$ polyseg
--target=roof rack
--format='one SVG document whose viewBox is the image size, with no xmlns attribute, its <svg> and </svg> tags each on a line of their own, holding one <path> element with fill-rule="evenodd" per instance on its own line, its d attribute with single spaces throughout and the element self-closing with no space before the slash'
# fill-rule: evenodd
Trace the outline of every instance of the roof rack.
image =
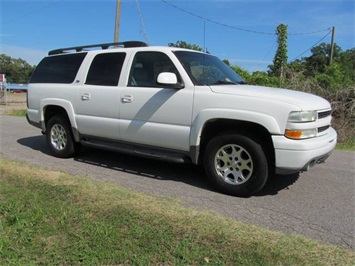
<svg viewBox="0 0 355 266">
<path fill-rule="evenodd" d="M 125 42 L 121 42 L 107 43 L 90 45 L 80 46 L 64 48 L 61 48 L 49 51 L 48 55 L 62 54 L 63 53 L 72 51 L 70 50 L 74 50 L 77 52 L 83 51 L 86 48 L 90 48 L 101 47 L 101 49 L 107 49 L 112 46 L 119 47 L 127 48 L 136 47 L 144 47 L 148 46 L 146 43 L 138 41 L 127 41 Z"/>
</svg>

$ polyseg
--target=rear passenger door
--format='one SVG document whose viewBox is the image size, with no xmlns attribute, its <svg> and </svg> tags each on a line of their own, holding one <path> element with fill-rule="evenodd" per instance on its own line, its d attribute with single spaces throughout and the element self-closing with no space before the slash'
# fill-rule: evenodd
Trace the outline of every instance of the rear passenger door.
<svg viewBox="0 0 355 266">
<path fill-rule="evenodd" d="M 118 85 L 122 67 L 127 53 L 119 52 L 98 53 L 93 59 L 85 80 L 84 84 L 79 87 L 77 98 L 77 114 L 76 118 L 79 131 L 81 135 L 92 136 L 113 139 L 119 139 L 119 129 L 118 125 L 119 113 L 120 93 Z"/>
</svg>

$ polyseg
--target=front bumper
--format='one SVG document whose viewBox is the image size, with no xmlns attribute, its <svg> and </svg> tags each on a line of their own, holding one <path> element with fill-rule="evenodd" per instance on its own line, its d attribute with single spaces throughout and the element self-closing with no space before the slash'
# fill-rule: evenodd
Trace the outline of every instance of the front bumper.
<svg viewBox="0 0 355 266">
<path fill-rule="evenodd" d="M 276 174 L 288 174 L 308 170 L 315 165 L 323 162 L 328 158 L 335 147 L 337 142 L 337 133 L 333 128 L 329 128 L 328 133 L 325 135 L 319 137 L 302 140 L 292 140 L 282 136 L 272 136 L 275 150 L 275 158 Z"/>
</svg>

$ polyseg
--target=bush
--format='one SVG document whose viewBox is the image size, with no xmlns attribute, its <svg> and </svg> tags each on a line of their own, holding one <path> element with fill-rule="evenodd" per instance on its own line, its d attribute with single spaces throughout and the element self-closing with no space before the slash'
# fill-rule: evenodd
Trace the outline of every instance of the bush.
<svg viewBox="0 0 355 266">
<path fill-rule="evenodd" d="M 355 86 L 351 87 L 337 90 L 337 91 L 330 93 L 327 99 L 331 102 L 333 110 L 333 125 L 338 133 L 338 143 L 346 143 L 353 148 L 355 145 Z"/>
<path fill-rule="evenodd" d="M 351 85 L 341 88 L 339 86 L 339 82 L 336 82 L 335 78 L 330 76 L 330 77 L 325 74 L 321 74 L 314 78 L 307 78 L 300 72 L 296 72 L 288 69 L 287 75 L 288 79 L 287 80 L 288 87 L 296 90 L 314 94 L 326 99 L 331 103 L 333 112 L 332 114 L 333 118 L 332 124 L 338 134 L 338 143 L 347 143 L 350 147 L 355 147 L 355 85 Z M 342 81 L 348 84 L 352 83 L 348 81 Z"/>
</svg>

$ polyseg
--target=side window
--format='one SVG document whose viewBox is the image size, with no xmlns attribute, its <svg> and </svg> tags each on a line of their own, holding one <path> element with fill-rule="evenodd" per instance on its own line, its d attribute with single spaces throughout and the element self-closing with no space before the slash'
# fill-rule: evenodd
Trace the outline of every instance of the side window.
<svg viewBox="0 0 355 266">
<path fill-rule="evenodd" d="M 31 78 L 30 83 L 60 83 L 69 84 L 73 82 L 82 63 L 87 53 L 74 53 L 76 54 L 71 54 L 51 56 L 44 58 L 39 64 L 36 68 Z"/>
<path fill-rule="evenodd" d="M 171 60 L 166 54 L 159 52 L 138 52 L 135 56 L 132 65 L 128 82 L 128 86 L 137 87 L 162 87 L 157 82 L 157 78 L 160 73 L 165 72 L 171 72 L 176 74 L 179 82 L 181 82 L 181 78 L 175 66 Z"/>
<path fill-rule="evenodd" d="M 99 54 L 95 56 L 90 67 L 85 84 L 95 85 L 110 86 L 117 86 L 124 61 L 126 54 L 124 53 L 102 53 L 104 54 Z"/>
</svg>

